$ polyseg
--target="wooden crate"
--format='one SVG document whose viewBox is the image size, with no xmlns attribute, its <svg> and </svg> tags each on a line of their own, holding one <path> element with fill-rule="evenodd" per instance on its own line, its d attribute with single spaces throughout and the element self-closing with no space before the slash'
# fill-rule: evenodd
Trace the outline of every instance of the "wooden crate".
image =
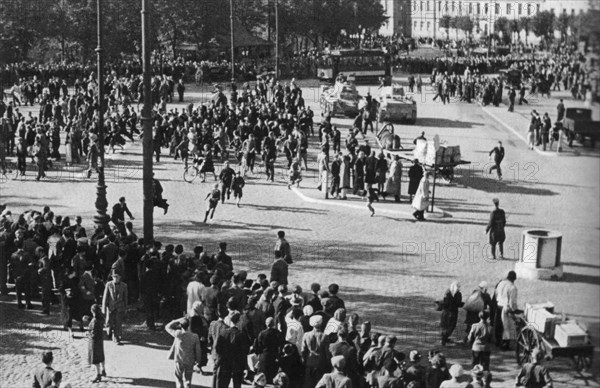
<svg viewBox="0 0 600 388">
<path fill-rule="evenodd" d="M 584 345 L 588 343 L 588 335 L 579 325 L 574 322 L 566 322 L 568 323 L 557 324 L 555 328 L 554 337 L 559 346 L 564 347 L 580 346 Z"/>
</svg>

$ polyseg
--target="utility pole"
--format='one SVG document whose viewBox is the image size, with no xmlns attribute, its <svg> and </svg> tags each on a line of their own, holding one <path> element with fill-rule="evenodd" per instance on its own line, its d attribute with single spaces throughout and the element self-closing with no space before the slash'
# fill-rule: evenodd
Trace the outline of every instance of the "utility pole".
<svg viewBox="0 0 600 388">
<path fill-rule="evenodd" d="M 279 78 L 279 27 L 278 6 L 278 1 L 280 0 L 275 0 L 275 6 L 276 38 L 276 45 L 275 52 L 276 50 L 275 69 L 275 74 L 276 72 L 275 79 L 278 80 Z"/>
<path fill-rule="evenodd" d="M 150 55 L 151 51 L 150 42 L 150 21 L 149 0 L 142 0 L 142 45 L 143 67 L 143 96 L 144 102 L 141 114 L 141 119 L 143 127 L 143 224 L 144 240 L 145 244 L 154 242 L 153 233 L 153 210 L 154 206 L 153 199 L 153 164 L 152 160 L 153 150 L 153 136 L 152 131 L 153 127 L 152 108 L 151 79 L 151 62 Z"/>
<path fill-rule="evenodd" d="M 234 33 L 234 5 L 233 0 L 230 0 L 230 16 L 231 32 L 230 30 L 231 36 L 231 81 L 232 87 L 234 83 L 235 85 L 235 56 Z"/>
<path fill-rule="evenodd" d="M 108 222 L 110 218 L 107 213 L 108 204 L 106 196 L 105 172 L 104 151 L 104 136 L 103 121 L 104 111 L 103 107 L 104 103 L 103 88 L 103 66 L 102 55 L 103 51 L 102 44 L 102 9 L 101 0 L 96 0 L 97 12 L 97 45 L 96 52 L 97 56 L 98 104 L 97 119 L 98 139 L 98 174 L 96 190 L 96 198 L 95 205 L 97 213 L 94 218 L 95 224 L 105 230 L 108 226 Z"/>
<path fill-rule="evenodd" d="M 437 29 L 436 18 L 436 0 L 433 0 L 433 38 L 434 42 L 433 43 L 435 47 L 436 41 L 436 33 Z"/>
</svg>

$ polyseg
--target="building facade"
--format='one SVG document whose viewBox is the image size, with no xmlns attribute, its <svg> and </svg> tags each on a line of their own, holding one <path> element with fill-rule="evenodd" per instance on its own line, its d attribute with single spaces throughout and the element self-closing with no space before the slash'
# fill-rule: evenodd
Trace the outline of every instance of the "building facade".
<svg viewBox="0 0 600 388">
<path fill-rule="evenodd" d="M 446 39 L 447 35 L 452 40 L 463 39 L 467 36 L 464 31 L 454 28 L 447 30 L 440 26 L 440 20 L 446 15 L 452 17 L 467 16 L 473 21 L 474 27 L 470 35 L 476 39 L 488 36 L 496 32 L 494 26 L 497 19 L 504 16 L 510 20 L 517 20 L 523 17 L 532 17 L 539 11 L 553 11 L 557 16 L 560 12 L 575 15 L 585 12 L 590 6 L 589 0 L 429 0 L 380 0 L 389 18 L 388 23 L 381 28 L 380 33 L 387 36 L 395 34 L 401 34 L 418 38 Z M 520 33 L 524 38 L 524 32 Z M 532 40 L 536 39 L 531 35 Z"/>
<path fill-rule="evenodd" d="M 379 34 L 385 36 L 391 36 L 395 35 L 408 37 L 412 35 L 411 30 L 411 4 L 412 0 L 380 0 L 386 15 L 388 18 L 387 22 L 379 29 Z"/>
</svg>

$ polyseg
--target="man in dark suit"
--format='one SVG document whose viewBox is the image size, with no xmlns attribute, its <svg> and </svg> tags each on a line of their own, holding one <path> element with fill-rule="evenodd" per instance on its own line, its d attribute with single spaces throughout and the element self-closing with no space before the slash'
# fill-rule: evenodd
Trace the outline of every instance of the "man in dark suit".
<svg viewBox="0 0 600 388">
<path fill-rule="evenodd" d="M 340 299 L 337 295 L 339 291 L 339 286 L 334 283 L 329 285 L 328 290 L 330 296 L 326 302 L 324 307 L 324 311 L 330 316 L 333 316 L 336 310 L 340 309 L 345 309 L 345 304 L 342 299 Z"/>
<path fill-rule="evenodd" d="M 275 251 L 275 260 L 272 265 L 271 271 L 270 282 L 276 281 L 280 284 L 288 284 L 288 263 L 283 259 L 281 251 Z"/>
<path fill-rule="evenodd" d="M 123 236 L 127 234 L 126 233 L 124 225 L 125 219 L 125 212 L 131 220 L 135 219 L 130 211 L 127 206 L 126 202 L 125 197 L 121 197 L 118 203 L 113 206 L 111 220 L 115 226 L 119 227 L 119 231 Z"/>
<path fill-rule="evenodd" d="M 495 208 L 490 215 L 490 219 L 486 228 L 486 233 L 490 232 L 489 233 L 489 241 L 491 245 L 491 250 L 493 259 L 496 260 L 496 245 L 498 244 L 499 248 L 500 256 L 501 261 L 503 258 L 503 243 L 505 240 L 505 233 L 504 229 L 506 224 L 506 218 L 504 210 L 499 208 L 499 200 L 495 197 L 493 201 Z"/>
<path fill-rule="evenodd" d="M 358 359 L 357 348 L 348 342 L 348 332 L 346 328 L 342 327 L 338 331 L 337 335 L 338 337 L 338 341 L 330 345 L 329 350 L 332 356 L 332 357 L 339 356 L 343 356 L 345 360 L 347 375 L 352 381 L 352 386 L 360 387 L 360 377 L 362 373 L 362 368 Z"/>
<path fill-rule="evenodd" d="M 53 353 L 51 351 L 42 353 L 42 362 L 46 365 L 36 371 L 33 376 L 34 380 L 32 384 L 33 388 L 46 388 L 52 386 L 52 377 L 54 373 L 54 369 L 52 368 L 53 358 Z"/>
<path fill-rule="evenodd" d="M 227 388 L 231 380 L 233 380 L 233 388 L 241 388 L 243 380 L 243 374 L 247 364 L 247 356 L 249 347 L 247 338 L 236 326 L 240 320 L 241 315 L 239 311 L 233 311 L 229 317 L 229 328 L 223 331 L 217 338 L 215 343 L 214 362 L 216 370 L 213 381 L 213 388 Z"/>
</svg>

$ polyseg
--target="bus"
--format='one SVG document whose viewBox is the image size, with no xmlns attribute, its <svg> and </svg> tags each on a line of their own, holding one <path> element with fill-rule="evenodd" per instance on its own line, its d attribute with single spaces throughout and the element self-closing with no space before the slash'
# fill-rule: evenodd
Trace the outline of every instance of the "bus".
<svg viewBox="0 0 600 388">
<path fill-rule="evenodd" d="M 348 81 L 356 83 L 378 83 L 380 78 L 384 78 L 388 84 L 391 79 L 391 71 L 390 56 L 384 51 L 380 49 L 338 49 L 326 54 L 321 58 L 321 62 L 317 67 L 317 77 L 322 81 L 329 82 L 333 82 L 337 77 L 341 73 L 345 75 Z"/>
</svg>

